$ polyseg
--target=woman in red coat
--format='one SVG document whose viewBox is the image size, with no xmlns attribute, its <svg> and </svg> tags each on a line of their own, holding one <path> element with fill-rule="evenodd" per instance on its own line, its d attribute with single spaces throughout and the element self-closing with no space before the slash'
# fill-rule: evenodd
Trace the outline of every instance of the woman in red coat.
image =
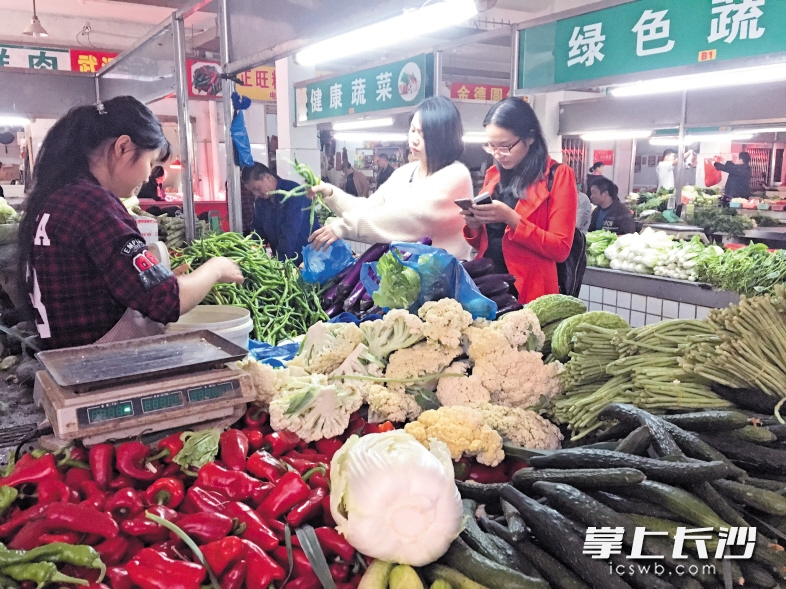
<svg viewBox="0 0 786 589">
<path fill-rule="evenodd" d="M 473 206 L 470 211 L 462 211 L 466 222 L 464 233 L 467 240 L 478 252 L 478 256 L 493 259 L 497 273 L 509 273 L 515 276 L 519 302 L 526 303 L 546 294 L 558 293 L 557 263 L 563 262 L 569 255 L 575 231 L 578 198 L 575 176 L 570 166 L 559 164 L 550 158 L 539 122 L 532 108 L 523 100 L 511 97 L 494 105 L 487 115 L 484 124 L 487 140 L 483 148 L 495 157 L 495 165 L 488 170 L 482 191 L 491 194 L 493 199 L 491 204 Z M 554 165 L 552 189 L 548 190 L 548 178 Z"/>
</svg>

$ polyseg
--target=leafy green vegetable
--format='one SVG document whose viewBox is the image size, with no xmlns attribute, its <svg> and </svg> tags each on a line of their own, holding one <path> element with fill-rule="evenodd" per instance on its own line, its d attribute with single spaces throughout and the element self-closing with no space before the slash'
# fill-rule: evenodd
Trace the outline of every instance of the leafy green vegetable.
<svg viewBox="0 0 786 589">
<path fill-rule="evenodd" d="M 424 411 L 437 409 L 442 406 L 436 394 L 436 392 L 426 388 L 420 387 L 407 387 L 405 390 L 406 393 L 412 395 L 417 403 Z"/>
<path fill-rule="evenodd" d="M 700 207 L 695 209 L 693 223 L 698 226 L 703 228 L 707 233 L 722 233 L 739 236 L 744 234 L 745 230 L 752 228 L 753 224 L 750 218 L 740 215 L 733 209 L 714 207 Z"/>
<path fill-rule="evenodd" d="M 377 265 L 377 273 L 380 278 L 380 289 L 372 295 L 373 300 L 376 305 L 386 308 L 408 308 L 416 301 L 421 289 L 420 277 L 416 271 L 403 265 L 392 253 L 388 252 L 381 257 Z"/>
<path fill-rule="evenodd" d="M 700 281 L 707 282 L 720 289 L 731 291 L 746 295 L 754 295 L 772 291 L 775 286 L 786 281 L 786 250 L 778 250 L 773 253 L 769 252 L 767 246 L 763 244 L 753 244 L 735 251 L 728 251 L 721 257 L 701 259 L 697 265 L 697 273 Z"/>
<path fill-rule="evenodd" d="M 782 225 L 779 220 L 769 216 L 761 214 L 757 214 L 752 217 L 753 221 L 755 222 L 758 227 L 778 227 Z"/>
<path fill-rule="evenodd" d="M 181 439 L 184 443 L 183 447 L 173 459 L 173 462 L 179 465 L 183 468 L 189 468 L 198 469 L 206 464 L 215 460 L 218 454 L 219 448 L 219 441 L 221 433 L 221 429 L 207 429 L 196 432 L 188 431 L 181 434 Z"/>
</svg>

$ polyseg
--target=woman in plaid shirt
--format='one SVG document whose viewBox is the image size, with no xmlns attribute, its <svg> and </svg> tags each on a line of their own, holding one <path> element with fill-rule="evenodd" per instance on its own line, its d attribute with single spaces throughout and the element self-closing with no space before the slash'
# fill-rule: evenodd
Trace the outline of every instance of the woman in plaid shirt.
<svg viewBox="0 0 786 589">
<path fill-rule="evenodd" d="M 58 348 L 131 339 L 163 332 L 163 324 L 177 321 L 180 315 L 197 306 L 216 282 L 242 282 L 243 278 L 237 265 L 226 258 L 215 258 L 188 275 L 175 276 L 148 251 L 134 220 L 119 199 L 131 196 L 135 188 L 149 177 L 153 165 L 169 158 L 170 148 L 159 122 L 145 105 L 127 95 L 94 105 L 74 108 L 51 128 L 44 140 L 35 166 L 33 186 L 26 202 L 26 213 L 19 227 L 20 272 L 35 311 L 37 329 L 45 347 Z"/>
</svg>

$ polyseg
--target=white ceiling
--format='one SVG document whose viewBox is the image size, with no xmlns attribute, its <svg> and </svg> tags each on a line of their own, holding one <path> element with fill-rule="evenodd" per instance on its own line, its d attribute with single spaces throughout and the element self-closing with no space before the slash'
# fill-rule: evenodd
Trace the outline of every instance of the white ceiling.
<svg viewBox="0 0 786 589">
<path fill-rule="evenodd" d="M 47 15 L 56 15 L 128 22 L 157 24 L 172 13 L 171 9 L 153 6 L 147 6 L 141 7 L 137 5 L 115 2 L 108 0 L 36 0 L 36 6 L 39 17 L 43 25 Z M 2 0 L 2 10 L 22 11 L 32 13 L 32 0 Z"/>
</svg>

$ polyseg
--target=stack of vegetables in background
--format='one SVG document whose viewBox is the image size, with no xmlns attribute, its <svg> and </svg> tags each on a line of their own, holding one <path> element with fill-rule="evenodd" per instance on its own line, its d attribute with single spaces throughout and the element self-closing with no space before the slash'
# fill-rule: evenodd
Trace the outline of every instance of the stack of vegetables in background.
<svg viewBox="0 0 786 589">
<path fill-rule="evenodd" d="M 673 238 L 663 231 L 655 231 L 650 228 L 646 228 L 640 234 L 633 233 L 620 236 L 604 251 L 605 255 L 610 261 L 610 269 L 646 274 L 653 274 L 655 268 L 659 262 L 674 246 Z"/>
<path fill-rule="evenodd" d="M 616 233 L 604 230 L 589 232 L 586 236 L 586 246 L 587 266 L 595 267 L 610 268 L 610 260 L 605 256 L 605 252 L 617 239 Z"/>
<path fill-rule="evenodd" d="M 698 277 L 698 266 L 704 264 L 713 264 L 715 258 L 723 256 L 724 250 L 718 246 L 705 246 L 699 236 L 695 236 L 689 241 L 683 241 L 675 242 L 674 247 L 667 253 L 660 257 L 657 264 L 654 268 L 654 275 L 695 282 Z"/>
<path fill-rule="evenodd" d="M 722 256 L 701 259 L 696 268 L 698 280 L 711 284 L 717 288 L 731 291 L 746 295 L 752 295 L 771 291 L 777 285 L 783 283 L 786 278 L 786 250 L 777 250 L 771 253 L 764 244 L 754 244 L 735 250 L 726 251 Z"/>
</svg>

